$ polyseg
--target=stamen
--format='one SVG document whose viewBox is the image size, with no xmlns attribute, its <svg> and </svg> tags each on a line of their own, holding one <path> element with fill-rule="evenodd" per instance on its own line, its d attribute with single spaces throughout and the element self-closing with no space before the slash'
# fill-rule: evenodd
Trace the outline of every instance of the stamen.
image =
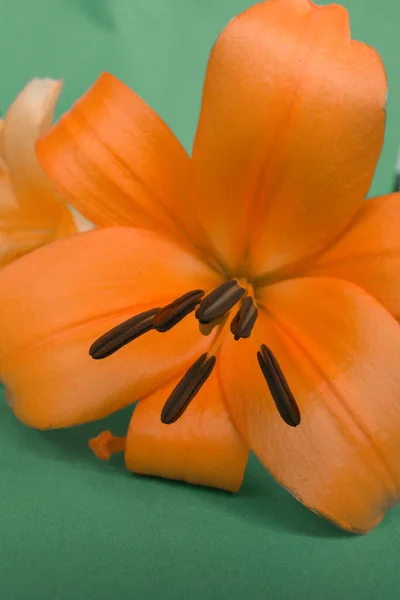
<svg viewBox="0 0 400 600">
<path fill-rule="evenodd" d="M 139 314 L 127 320 L 109 331 L 96 340 L 89 349 L 89 355 L 96 360 L 105 358 L 111 355 L 121 348 L 145 333 L 154 328 L 154 324 L 153 317 L 161 308 L 155 308 Z"/>
<path fill-rule="evenodd" d="M 217 358 L 214 355 L 207 359 L 207 353 L 204 353 L 192 366 L 174 389 L 165 403 L 161 413 L 161 421 L 165 424 L 171 424 L 177 421 L 182 415 L 188 407 L 190 403 L 204 384 L 210 375 L 214 367 Z"/>
<path fill-rule="evenodd" d="M 258 311 L 251 296 L 247 296 L 244 300 L 241 307 L 231 322 L 230 329 L 233 334 L 236 341 L 242 338 L 246 338 L 250 337 L 253 328 L 258 315 Z"/>
<path fill-rule="evenodd" d="M 242 297 L 245 293 L 245 289 L 241 287 L 236 280 L 231 280 L 222 284 L 205 297 L 201 303 L 195 314 L 196 318 L 200 321 L 201 324 L 207 324 L 219 318 L 229 311 Z"/>
<path fill-rule="evenodd" d="M 194 290 L 183 295 L 161 309 L 154 317 L 154 326 L 157 331 L 161 332 L 165 332 L 169 330 L 173 327 L 197 307 L 204 295 L 204 290 Z"/>
<path fill-rule="evenodd" d="M 299 408 L 286 380 L 273 353 L 267 346 L 263 344 L 260 351 L 256 354 L 261 369 L 279 413 L 283 420 L 289 425 L 295 427 L 299 425 L 301 420 L 301 416 Z"/>
<path fill-rule="evenodd" d="M 98 459 L 108 461 L 112 454 L 125 451 L 126 442 L 126 437 L 121 437 L 113 436 L 110 431 L 103 431 L 96 437 L 89 440 L 89 446 Z"/>
</svg>

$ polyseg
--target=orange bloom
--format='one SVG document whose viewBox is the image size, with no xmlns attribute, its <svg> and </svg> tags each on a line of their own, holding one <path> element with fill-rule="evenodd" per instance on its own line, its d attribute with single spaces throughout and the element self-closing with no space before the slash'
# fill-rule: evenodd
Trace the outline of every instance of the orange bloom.
<svg viewBox="0 0 400 600">
<path fill-rule="evenodd" d="M 63 83 L 50 79 L 33 79 L 18 96 L 7 113 L 4 121 L 0 121 L 0 267 L 21 256 L 51 241 L 86 229 L 88 225 L 80 215 L 71 212 L 63 202 L 37 162 L 35 154 L 35 144 L 39 136 L 50 129 L 55 106 Z"/>
<path fill-rule="evenodd" d="M 365 533 L 378 523 L 388 508 L 400 500 L 400 325 L 400 193 L 364 202 L 383 143 L 387 79 L 376 51 L 350 39 L 347 12 L 339 6 L 318 7 L 308 0 L 269 0 L 256 5 L 231 21 L 214 45 L 207 70 L 200 117 L 191 159 L 161 119 L 136 95 L 115 78 L 105 73 L 36 147 L 41 165 L 65 198 L 96 225 L 109 227 L 51 244 L 10 265 L 0 273 L 0 376 L 6 385 L 10 406 L 24 423 L 41 429 L 69 426 L 101 418 L 139 398 L 125 439 L 104 432 L 90 445 L 102 459 L 123 449 L 128 470 L 236 491 L 240 487 L 250 448 L 278 481 L 308 507 L 346 530 Z"/>
</svg>

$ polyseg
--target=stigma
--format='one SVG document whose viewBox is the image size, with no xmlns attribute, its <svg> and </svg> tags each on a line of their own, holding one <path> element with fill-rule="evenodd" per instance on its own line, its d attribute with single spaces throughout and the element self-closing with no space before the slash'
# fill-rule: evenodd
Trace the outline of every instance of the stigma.
<svg viewBox="0 0 400 600">
<path fill-rule="evenodd" d="M 136 339 L 152 330 L 161 333 L 166 333 L 193 312 L 200 325 L 219 326 L 222 330 L 232 310 L 238 306 L 230 323 L 230 331 L 236 341 L 250 337 L 258 317 L 258 310 L 253 298 L 235 278 L 223 283 L 208 294 L 202 289 L 196 289 L 186 293 L 164 306 L 151 309 L 134 316 L 113 328 L 97 339 L 90 347 L 89 354 L 95 360 L 105 359 Z M 162 423 L 170 425 L 180 419 L 212 373 L 216 363 L 216 354 L 222 343 L 218 343 L 211 352 L 202 354 L 192 365 L 173 390 L 163 406 L 160 417 Z M 300 411 L 287 382 L 272 351 L 262 344 L 257 356 L 257 360 L 279 414 L 287 425 L 295 427 L 300 423 Z"/>
</svg>

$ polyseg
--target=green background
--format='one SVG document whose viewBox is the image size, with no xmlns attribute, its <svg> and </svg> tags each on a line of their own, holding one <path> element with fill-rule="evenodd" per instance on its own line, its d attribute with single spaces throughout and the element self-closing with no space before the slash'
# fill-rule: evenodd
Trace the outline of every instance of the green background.
<svg viewBox="0 0 400 600">
<path fill-rule="evenodd" d="M 87 450 L 87 439 L 105 428 L 104 422 L 64 431 L 42 433 L 26 429 L 13 418 L 0 391 L 0 597 L 9 600 L 117 599 L 126 597 L 139 600 L 198 599 L 330 599 L 394 599 L 400 597 L 400 507 L 393 509 L 379 526 L 367 536 L 351 536 L 336 529 L 303 507 L 272 481 L 255 459 L 251 459 L 242 489 L 237 496 L 150 478 L 133 476 L 125 471 L 118 457 L 109 464 L 99 463 Z M 58 113 L 68 108 L 104 69 L 112 72 L 130 85 L 156 109 L 190 149 L 199 108 L 202 81 L 209 50 L 219 31 L 233 15 L 252 3 L 248 0 L 0 0 L 0 102 L 2 113 L 31 76 L 49 76 L 66 80 Z M 351 15 L 353 36 L 376 47 L 385 61 L 390 82 L 386 142 L 371 192 L 374 196 L 391 190 L 400 130 L 400 1 L 343 0 Z M 131 409 L 112 416 L 105 424 L 117 433 L 126 431 Z"/>
</svg>

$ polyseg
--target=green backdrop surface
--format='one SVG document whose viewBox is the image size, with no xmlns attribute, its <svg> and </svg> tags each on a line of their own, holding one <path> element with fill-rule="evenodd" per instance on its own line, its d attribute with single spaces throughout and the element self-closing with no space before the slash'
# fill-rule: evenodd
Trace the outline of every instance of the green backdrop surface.
<svg viewBox="0 0 400 600">
<path fill-rule="evenodd" d="M 237 496 L 126 473 L 118 457 L 109 464 L 100 463 L 87 451 L 87 438 L 104 429 L 104 422 L 64 431 L 41 433 L 23 428 L 9 411 L 0 390 L 0 597 L 6 600 L 129 599 L 145 600 L 192 599 L 262 599 L 280 600 L 395 599 L 400 597 L 400 507 L 393 509 L 369 536 L 352 536 L 339 531 L 304 508 L 272 481 L 255 459 L 250 460 L 243 488 Z M 50 76 L 66 80 L 58 112 L 67 109 L 104 69 L 112 72 L 132 87 L 169 123 L 186 147 L 190 148 L 198 114 L 203 77 L 209 50 L 219 31 L 234 14 L 252 4 L 247 0 L 0 0 L 0 102 L 2 113 L 31 76 Z M 350 12 L 353 36 L 375 46 L 383 56 L 390 79 L 386 144 L 370 194 L 390 192 L 400 130 L 400 3 L 396 0 L 342 0 Z M 116 433 L 125 431 L 132 409 L 127 409 L 105 421 Z"/>
</svg>

